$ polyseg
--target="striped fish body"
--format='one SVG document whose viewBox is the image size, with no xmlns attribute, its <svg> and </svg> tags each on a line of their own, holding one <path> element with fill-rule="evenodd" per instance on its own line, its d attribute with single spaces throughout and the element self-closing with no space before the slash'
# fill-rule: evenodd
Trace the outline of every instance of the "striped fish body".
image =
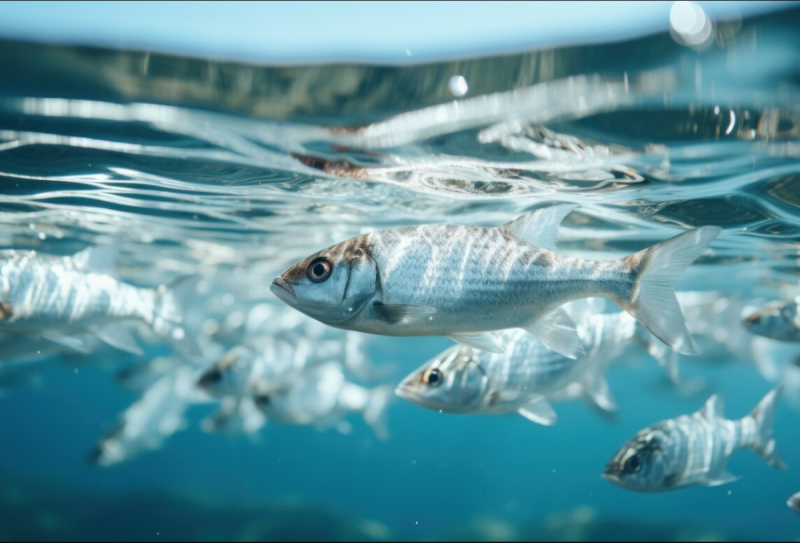
<svg viewBox="0 0 800 543">
<path fill-rule="evenodd" d="M 137 319 L 152 323 L 155 314 L 157 294 L 155 290 L 137 288 L 118 281 L 109 275 L 90 272 L 79 268 L 71 257 L 58 257 L 38 254 L 34 252 L 4 251 L 0 253 L 0 329 L 4 330 L 34 333 L 42 330 L 57 331 L 72 331 L 85 330 L 92 325 L 124 320 Z"/>
<path fill-rule="evenodd" d="M 642 440 L 653 439 L 653 434 L 657 435 L 665 455 L 669 460 L 668 473 L 670 474 L 664 481 L 664 490 L 668 490 L 701 484 L 705 484 L 709 481 L 727 482 L 730 478 L 727 474 L 727 462 L 734 452 L 755 442 L 757 431 L 753 419 L 729 420 L 719 417 L 708 418 L 700 413 L 689 414 L 655 425 L 639 436 Z"/>
<path fill-rule="evenodd" d="M 584 297 L 599 296 L 624 299 L 630 296 L 635 280 L 630 268 L 619 262 L 588 261 L 558 255 L 546 249 L 528 244 L 504 229 L 443 225 L 432 225 L 398 229 L 370 234 L 354 242 L 364 245 L 378 268 L 379 287 L 372 302 L 387 305 L 405 305 L 435 308 L 435 313 L 423 319 L 388 323 L 372 306 L 368 306 L 348 324 L 348 328 L 381 335 L 447 335 L 454 332 L 476 332 L 514 328 L 533 321 L 566 302 Z"/>
<path fill-rule="evenodd" d="M 594 261 L 562 256 L 553 252 L 558 224 L 575 206 L 557 205 L 524 215 L 502 226 L 493 228 L 445 225 L 433 225 L 399 228 L 363 235 L 325 249 L 296 264 L 274 280 L 270 290 L 289 305 L 331 326 L 374 334 L 398 336 L 445 335 L 465 345 L 497 353 L 503 350 L 488 332 L 522 327 L 549 347 L 573 359 L 583 352 L 580 337 L 570 317 L 560 306 L 572 300 L 590 297 L 609 297 L 634 316 L 659 339 L 678 352 L 692 354 L 696 351 L 671 286 L 677 278 L 702 252 L 719 232 L 717 227 L 700 227 L 617 261 Z"/>
<path fill-rule="evenodd" d="M 779 469 L 785 469 L 772 434 L 776 402 L 781 390 L 780 385 L 767 394 L 749 415 L 739 420 L 724 419 L 721 398 L 713 395 L 698 412 L 658 423 L 639 432 L 618 451 L 607 465 L 603 476 L 612 482 L 627 489 L 643 492 L 661 492 L 697 485 L 717 486 L 738 479 L 727 471 L 728 460 L 738 450 L 745 447 L 752 449 L 770 465 Z"/>
</svg>

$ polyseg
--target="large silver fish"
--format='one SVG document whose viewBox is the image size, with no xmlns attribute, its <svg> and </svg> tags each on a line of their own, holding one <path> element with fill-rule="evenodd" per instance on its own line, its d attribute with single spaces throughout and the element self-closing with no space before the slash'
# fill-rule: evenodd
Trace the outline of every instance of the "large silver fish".
<svg viewBox="0 0 800 543">
<path fill-rule="evenodd" d="M 754 334 L 777 340 L 791 342 L 800 342 L 800 305 L 795 301 L 783 301 L 774 301 L 759 309 L 744 319 L 743 324 L 748 331 Z"/>
<path fill-rule="evenodd" d="M 231 436 L 245 435 L 254 440 L 257 433 L 264 425 L 266 421 L 264 414 L 256 406 L 252 397 L 228 397 L 223 399 L 220 408 L 201 422 L 202 429 L 209 433 Z"/>
<path fill-rule="evenodd" d="M 558 205 L 529 213 L 498 228 L 434 225 L 392 229 L 359 236 L 323 250 L 294 265 L 272 282 L 271 290 L 287 304 L 316 319 L 339 328 L 392 336 L 443 335 L 469 346 L 498 353 L 504 350 L 490 331 L 522 327 L 552 349 L 573 358 L 583 351 L 573 320 L 559 305 L 585 297 L 605 297 L 614 300 L 667 345 L 679 352 L 692 354 L 696 351 L 671 285 L 721 231 L 717 226 L 696 228 L 618 261 L 591 261 L 554 254 L 557 227 L 575 205 Z"/>
<path fill-rule="evenodd" d="M 658 492 L 674 490 L 694 485 L 717 486 L 738 479 L 727 471 L 727 463 L 732 454 L 740 448 L 748 447 L 756 452 L 770 465 L 779 469 L 785 469 L 772 435 L 776 402 L 781 390 L 780 386 L 769 392 L 749 415 L 739 420 L 730 420 L 723 418 L 722 401 L 719 396 L 712 396 L 698 412 L 658 423 L 641 431 L 616 453 L 605 469 L 603 477 L 617 485 L 630 490 L 645 492 Z"/>
<path fill-rule="evenodd" d="M 797 492 L 790 497 L 787 501 L 787 506 L 800 515 L 800 492 Z"/>
<path fill-rule="evenodd" d="M 149 289 L 132 286 L 114 278 L 113 250 L 106 248 L 93 248 L 67 257 L 40 254 L 34 251 L 0 251 L 0 332 L 22 333 L 54 337 L 92 332 L 112 346 L 138 354 L 141 350 L 127 329 L 119 324 L 128 321 L 145 322 L 155 333 L 191 354 L 197 354 L 196 344 L 183 327 L 183 301 L 194 293 L 195 281 L 190 277 L 167 288 Z"/>
<path fill-rule="evenodd" d="M 612 412 L 616 409 L 616 403 L 610 393 L 604 374 L 609 362 L 627 345 L 635 339 L 640 331 L 635 320 L 626 313 L 592 315 L 579 326 L 579 333 L 588 353 L 577 360 L 573 360 L 551 350 L 522 330 L 503 331 L 502 337 L 506 346 L 506 353 L 499 354 L 476 350 L 463 346 L 451 347 L 419 368 L 403 380 L 395 391 L 399 396 L 424 407 L 450 413 L 473 414 L 507 413 L 516 412 L 537 423 L 549 425 L 556 423 L 556 415 L 549 403 L 550 399 L 571 397 L 571 385 L 579 385 L 579 394 L 603 411 Z"/>
<path fill-rule="evenodd" d="M 334 362 L 328 362 L 319 366 L 308 369 L 285 389 L 257 395 L 254 401 L 268 419 L 285 423 L 326 427 L 338 423 L 349 413 L 359 412 L 380 439 L 388 436 L 385 419 L 385 412 L 393 396 L 391 387 L 384 386 L 368 389 L 347 381 L 343 374 L 341 364 Z"/>
</svg>

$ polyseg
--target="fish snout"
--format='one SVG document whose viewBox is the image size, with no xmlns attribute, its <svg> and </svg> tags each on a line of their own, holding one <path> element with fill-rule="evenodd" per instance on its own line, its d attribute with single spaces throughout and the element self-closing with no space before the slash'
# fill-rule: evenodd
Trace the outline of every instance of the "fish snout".
<svg viewBox="0 0 800 543">
<path fill-rule="evenodd" d="M 198 380 L 196 386 L 201 389 L 207 389 L 214 385 L 222 380 L 222 372 L 217 368 L 212 368 L 204 373 Z"/>
<path fill-rule="evenodd" d="M 273 280 L 270 290 L 275 294 L 279 294 L 279 291 L 276 291 L 276 289 L 280 289 L 287 293 L 294 297 L 295 293 L 293 287 L 282 277 L 278 277 Z"/>
</svg>

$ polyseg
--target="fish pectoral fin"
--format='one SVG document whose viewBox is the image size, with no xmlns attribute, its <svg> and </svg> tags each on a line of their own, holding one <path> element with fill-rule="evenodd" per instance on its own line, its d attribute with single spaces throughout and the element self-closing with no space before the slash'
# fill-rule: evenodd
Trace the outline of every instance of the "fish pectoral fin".
<svg viewBox="0 0 800 543">
<path fill-rule="evenodd" d="M 116 324 L 95 327 L 91 330 L 96 334 L 99 339 L 115 348 L 137 355 L 142 355 L 143 351 L 134 338 L 130 331 L 122 325 Z"/>
<path fill-rule="evenodd" d="M 505 352 L 505 350 L 498 340 L 495 335 L 489 332 L 482 333 L 449 334 L 447 337 L 459 343 L 478 350 L 501 354 Z"/>
<path fill-rule="evenodd" d="M 741 476 L 736 476 L 726 471 L 714 477 L 710 477 L 702 483 L 706 486 L 718 486 L 726 484 L 731 483 L 741 478 Z"/>
<path fill-rule="evenodd" d="M 527 419 L 535 423 L 548 426 L 556 425 L 557 421 L 557 415 L 548 400 L 543 396 L 537 396 L 537 397 L 519 409 L 518 413 Z"/>
<path fill-rule="evenodd" d="M 523 328 L 550 349 L 571 359 L 575 359 L 580 355 L 584 355 L 585 351 L 577 331 L 575 324 L 563 308 L 558 308 L 524 327 Z"/>
<path fill-rule="evenodd" d="M 46 340 L 51 342 L 68 348 L 82 354 L 87 354 L 91 351 L 85 341 L 78 337 L 72 337 L 51 333 L 45 333 L 40 336 Z"/>
<path fill-rule="evenodd" d="M 432 307 L 424 306 L 396 304 L 385 304 L 378 302 L 373 304 L 373 308 L 377 315 L 383 320 L 392 324 L 411 322 L 418 320 L 424 319 L 436 313 L 436 309 Z"/>
<path fill-rule="evenodd" d="M 562 204 L 552 206 L 523 215 L 501 227 L 510 232 L 524 242 L 552 251 L 556 251 L 556 244 L 558 228 L 564 218 L 578 206 L 573 204 Z"/>
</svg>

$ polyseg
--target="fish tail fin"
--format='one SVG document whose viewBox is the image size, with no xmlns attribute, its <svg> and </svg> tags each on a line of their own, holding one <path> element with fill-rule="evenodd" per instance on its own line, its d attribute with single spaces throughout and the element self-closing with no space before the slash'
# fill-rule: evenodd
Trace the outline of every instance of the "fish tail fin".
<svg viewBox="0 0 800 543">
<path fill-rule="evenodd" d="M 782 459 L 773 436 L 773 429 L 777 400 L 782 392 L 783 384 L 779 384 L 766 395 L 746 418 L 752 420 L 755 424 L 756 431 L 755 436 L 749 445 L 751 449 L 761 456 L 769 465 L 781 470 L 785 470 L 786 466 Z"/>
<path fill-rule="evenodd" d="M 382 440 L 386 440 L 389 436 L 386 413 L 389 405 L 394 398 L 394 387 L 387 385 L 375 388 L 370 390 L 367 404 L 363 412 L 364 421 L 371 427 L 378 439 Z"/>
<path fill-rule="evenodd" d="M 158 335 L 164 338 L 182 353 L 192 356 L 200 356 L 202 352 L 195 339 L 186 328 L 184 323 L 185 307 L 196 294 L 196 289 L 200 276 L 187 276 L 178 279 L 169 285 L 162 285 L 157 291 L 154 315 L 152 322 L 153 331 Z"/>
<path fill-rule="evenodd" d="M 704 226 L 686 232 L 623 259 L 623 264 L 631 268 L 636 279 L 628 300 L 617 300 L 622 307 L 659 339 L 675 351 L 684 354 L 697 354 L 697 350 L 687 327 L 683 313 L 674 291 L 674 284 L 690 264 L 695 261 L 721 231 L 720 227 Z"/>
</svg>

